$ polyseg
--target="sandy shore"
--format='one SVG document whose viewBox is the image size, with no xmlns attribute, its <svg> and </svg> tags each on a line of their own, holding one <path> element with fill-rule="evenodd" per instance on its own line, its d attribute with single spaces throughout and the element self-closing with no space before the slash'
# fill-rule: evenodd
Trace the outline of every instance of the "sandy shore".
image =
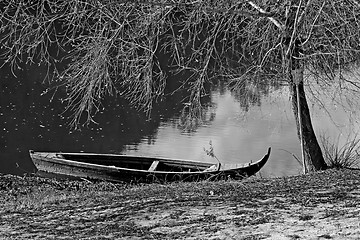
<svg viewBox="0 0 360 240">
<path fill-rule="evenodd" d="M 234 181 L 158 184 L 131 185 L 127 184 L 97 183 L 90 183 L 86 181 L 78 181 L 58 180 L 34 177 L 18 177 L 6 175 L 0 175 L 0 239 L 360 239 L 360 171 L 352 170 L 330 170 L 319 173 L 292 177 L 264 179 L 254 177 L 241 181 Z"/>
</svg>

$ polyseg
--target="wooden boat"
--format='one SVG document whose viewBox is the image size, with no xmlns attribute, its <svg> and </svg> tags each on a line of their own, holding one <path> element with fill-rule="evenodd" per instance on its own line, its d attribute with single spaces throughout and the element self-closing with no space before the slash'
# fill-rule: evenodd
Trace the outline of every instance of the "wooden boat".
<svg viewBox="0 0 360 240">
<path fill-rule="evenodd" d="M 179 181 L 194 181 L 207 179 L 211 180 L 226 179 L 241 179 L 255 174 L 264 166 L 268 159 L 272 148 L 269 148 L 267 154 L 261 159 L 255 162 L 244 164 L 216 164 L 192 161 L 161 158 L 132 156 L 126 155 L 106 154 L 84 153 L 38 152 L 30 150 L 30 155 L 33 162 L 37 168 L 40 175 L 43 175 L 47 173 L 71 177 L 117 182 L 156 182 Z"/>
</svg>

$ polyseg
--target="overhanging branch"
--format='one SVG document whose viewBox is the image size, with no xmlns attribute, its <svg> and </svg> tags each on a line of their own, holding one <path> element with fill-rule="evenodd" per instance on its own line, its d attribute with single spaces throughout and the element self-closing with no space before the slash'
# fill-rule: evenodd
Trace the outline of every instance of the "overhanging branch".
<svg viewBox="0 0 360 240">
<path fill-rule="evenodd" d="M 284 30 L 285 27 L 284 26 L 280 21 L 271 16 L 271 14 L 266 11 L 259 6 L 252 2 L 253 1 L 248 1 L 248 5 L 249 4 L 258 11 L 259 11 L 259 13 L 263 14 L 274 24 L 281 30 Z"/>
</svg>

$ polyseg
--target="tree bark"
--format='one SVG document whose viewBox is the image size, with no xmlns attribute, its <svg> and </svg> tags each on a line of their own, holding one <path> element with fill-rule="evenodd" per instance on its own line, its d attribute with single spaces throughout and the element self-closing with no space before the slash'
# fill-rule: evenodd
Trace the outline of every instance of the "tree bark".
<svg viewBox="0 0 360 240">
<path fill-rule="evenodd" d="M 290 85 L 291 90 L 293 110 L 296 118 L 296 122 L 299 138 L 301 142 L 302 140 L 304 155 L 303 153 L 305 166 L 304 167 L 304 172 L 308 172 L 321 170 L 325 170 L 327 166 L 323 157 L 322 152 L 317 140 L 312 124 L 309 108 L 308 106 L 304 89 L 303 76 L 303 71 L 300 66 L 296 66 L 299 67 L 291 71 L 291 87 Z M 300 116 L 302 120 L 298 122 L 299 116 L 298 107 L 300 107 Z M 299 99 L 297 96 L 297 92 L 299 92 Z M 302 136 L 299 134 L 302 130 Z M 299 106 L 298 103 L 298 98 L 299 100 Z"/>
</svg>

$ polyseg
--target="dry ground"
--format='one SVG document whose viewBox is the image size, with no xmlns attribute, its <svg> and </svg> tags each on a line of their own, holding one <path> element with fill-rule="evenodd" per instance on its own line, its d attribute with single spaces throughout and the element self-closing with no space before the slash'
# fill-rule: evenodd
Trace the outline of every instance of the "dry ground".
<svg viewBox="0 0 360 240">
<path fill-rule="evenodd" d="M 243 181 L 234 181 L 158 184 L 137 185 L 102 183 L 90 183 L 86 181 L 77 181 L 59 180 L 31 177 L 0 176 L 0 239 L 7 239 L 360 239 L 360 171 L 352 170 L 329 170 L 321 173 L 292 177 L 268 179 L 250 178 Z"/>
</svg>

